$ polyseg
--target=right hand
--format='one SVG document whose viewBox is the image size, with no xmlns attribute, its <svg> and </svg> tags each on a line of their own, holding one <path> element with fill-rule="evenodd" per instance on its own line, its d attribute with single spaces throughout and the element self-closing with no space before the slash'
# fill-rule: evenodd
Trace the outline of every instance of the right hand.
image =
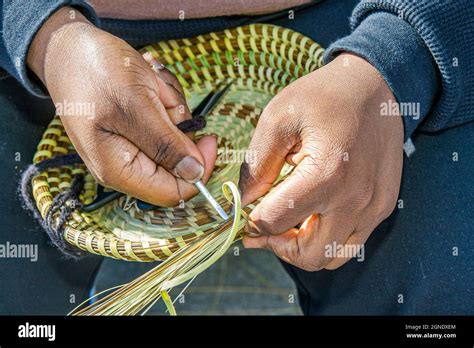
<svg viewBox="0 0 474 348">
<path fill-rule="evenodd" d="M 71 23 L 63 23 L 65 12 L 71 8 L 62 8 L 50 18 L 35 37 L 30 49 L 27 60 L 30 67 L 40 78 L 47 88 L 55 105 L 62 104 L 65 112 L 68 106 L 87 106 L 94 114 L 59 115 L 70 139 L 91 173 L 103 185 L 128 194 L 147 202 L 162 206 L 175 206 L 179 201 L 189 199 L 198 192 L 192 183 L 200 179 L 206 182 L 211 175 L 216 158 L 216 138 L 209 136 L 204 137 L 196 144 L 192 143 L 193 135 L 182 133 L 175 125 L 191 117 L 178 80 L 168 71 L 164 70 L 157 74 L 136 50 L 122 40 L 91 25 L 83 16 Z"/>
</svg>

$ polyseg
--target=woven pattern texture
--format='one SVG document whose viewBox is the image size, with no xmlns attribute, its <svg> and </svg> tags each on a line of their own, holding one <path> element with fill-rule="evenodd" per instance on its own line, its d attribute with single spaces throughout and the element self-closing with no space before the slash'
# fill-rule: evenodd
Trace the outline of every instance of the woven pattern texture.
<svg viewBox="0 0 474 348">
<path fill-rule="evenodd" d="M 292 81 L 322 66 L 323 49 L 311 39 L 288 29 L 266 24 L 255 24 L 221 32 L 198 36 L 193 38 L 162 42 L 144 47 L 140 53 L 149 52 L 175 74 L 183 86 L 191 111 L 217 84 L 233 81 L 232 87 L 208 116 L 206 128 L 196 134 L 197 138 L 206 134 L 215 134 L 218 138 L 218 156 L 215 170 L 206 187 L 228 212 L 230 203 L 222 196 L 221 184 L 229 180 L 237 182 L 243 157 L 252 155 L 245 153 L 262 110 L 272 97 Z M 77 208 L 66 222 L 64 227 L 65 241 L 87 252 L 124 260 L 146 262 L 164 260 L 174 252 L 191 241 L 218 230 L 222 225 L 222 220 L 202 196 L 198 195 L 180 206 L 172 208 L 158 208 L 152 211 L 143 211 L 138 208 L 133 197 L 123 197 L 91 213 L 86 213 Z M 85 175 L 85 185 L 80 197 L 81 203 L 88 204 L 95 200 L 97 184 L 84 164 L 49 169 L 32 179 L 33 195 L 40 213 L 44 219 L 56 195 L 69 188 L 74 175 L 81 174 Z M 55 116 L 44 133 L 33 159 L 34 164 L 59 155 L 75 153 L 74 148 L 66 133 L 58 116 Z M 254 207 L 250 205 L 243 209 L 248 212 Z"/>
</svg>

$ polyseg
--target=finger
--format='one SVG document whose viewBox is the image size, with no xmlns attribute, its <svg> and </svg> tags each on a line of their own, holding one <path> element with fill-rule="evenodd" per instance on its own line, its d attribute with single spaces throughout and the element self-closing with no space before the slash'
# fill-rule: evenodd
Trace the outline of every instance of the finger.
<svg viewBox="0 0 474 348">
<path fill-rule="evenodd" d="M 192 115 L 187 104 L 183 89 L 178 80 L 170 71 L 166 69 L 164 65 L 154 58 L 151 53 L 147 52 L 143 54 L 143 58 L 152 66 L 152 70 L 156 73 L 156 77 L 155 81 L 158 93 L 151 93 L 150 97 L 154 105 L 157 103 L 163 104 L 170 118 L 175 125 L 192 118 Z M 194 133 L 187 133 L 187 136 L 192 140 L 194 140 Z"/>
<path fill-rule="evenodd" d="M 207 135 L 198 140 L 197 146 L 203 156 L 205 164 L 205 168 L 203 178 L 202 176 L 202 180 L 205 184 L 212 175 L 217 157 L 217 138 L 211 135 Z M 199 191 L 196 186 L 189 183 L 183 180 L 178 180 L 178 190 L 182 193 L 184 201 L 189 199 L 196 195 Z"/>
<path fill-rule="evenodd" d="M 155 94 L 151 98 L 152 102 L 157 109 L 161 103 L 163 104 L 170 119 L 175 126 L 184 121 L 191 119 L 192 115 L 186 102 L 184 95 L 178 95 L 173 91 L 170 92 L 169 86 L 168 86 L 161 80 L 157 78 L 156 82 L 159 90 L 159 99 Z M 186 132 L 186 136 L 194 142 L 194 132 Z"/>
<path fill-rule="evenodd" d="M 313 263 L 317 269 L 321 269 L 336 259 L 345 256 L 343 247 L 346 242 L 355 231 L 355 226 L 351 221 L 349 217 L 345 217 L 343 213 L 338 212 L 325 216 L 320 216 L 318 220 L 319 224 L 307 225 L 302 225 L 299 231 L 304 231 L 303 235 L 311 236 L 311 238 L 305 241 L 306 249 L 308 253 L 313 258 Z M 312 233 L 310 232 L 312 228 Z"/>
<path fill-rule="evenodd" d="M 337 254 L 333 254 L 339 250 L 337 246 L 342 245 L 347 239 L 353 229 L 342 226 L 337 227 L 337 219 L 333 217 L 317 217 L 311 214 L 303 223 L 300 229 L 291 229 L 284 233 L 277 235 L 270 235 L 253 238 L 248 236 L 244 237 L 244 246 L 247 248 L 264 248 L 272 250 L 275 254 L 285 261 L 305 270 L 312 271 L 319 270 L 325 267 L 333 261 Z"/>
<path fill-rule="evenodd" d="M 287 155 L 297 142 L 296 138 L 284 133 L 282 129 L 277 125 L 273 124 L 268 120 L 271 110 L 265 109 L 260 119 L 250 143 L 247 151 L 252 156 L 246 156 L 240 170 L 239 188 L 242 193 L 242 204 L 246 205 L 254 201 L 268 192 L 277 178 L 284 164 Z"/>
<path fill-rule="evenodd" d="M 157 83 L 159 91 L 159 99 L 157 100 L 154 98 L 152 99 L 154 103 L 162 103 L 168 113 L 169 116 L 173 123 L 176 125 L 184 121 L 192 118 L 191 113 L 185 99 L 184 95 L 179 94 L 174 90 L 170 89 L 169 85 L 168 85 L 157 77 Z"/>
<path fill-rule="evenodd" d="M 173 104 L 176 97 L 181 100 L 185 101 L 185 97 L 183 88 L 174 74 L 165 67 L 165 65 L 158 61 L 150 52 L 147 52 L 142 55 L 145 60 L 150 64 L 152 69 L 155 73 L 160 83 L 163 90 L 164 95 L 162 97 L 165 107 L 170 107 L 166 104 L 170 103 Z"/>
<path fill-rule="evenodd" d="M 135 145 L 126 139 L 118 135 L 112 134 L 107 141 L 109 145 L 116 149 L 115 156 L 108 156 L 108 160 L 102 159 L 99 165 L 91 165 L 94 170 L 101 170 L 100 166 L 106 167 L 106 171 L 114 175 L 102 175 L 102 180 L 106 186 L 128 194 L 147 202 L 161 206 L 175 206 L 182 200 L 187 200 L 194 196 L 198 191 L 195 186 L 175 177 L 162 167 L 158 165 Z M 204 161 L 204 174 L 202 180 L 206 183 L 212 173 L 217 153 L 217 146 L 215 138 L 209 136 L 201 138 L 196 147 L 203 153 Z"/>
<path fill-rule="evenodd" d="M 301 229 L 292 228 L 284 233 L 277 235 L 269 235 L 257 237 L 253 237 L 245 236 L 243 240 L 244 247 L 249 248 L 262 248 L 270 250 L 282 260 L 295 266 L 308 271 L 313 271 L 317 270 L 317 265 L 312 264 L 314 258 L 309 254 L 307 249 L 310 241 L 313 237 L 314 232 L 316 229 L 315 224 L 316 226 L 318 220 L 316 216 L 312 215 L 302 224 L 306 227 Z"/>
<path fill-rule="evenodd" d="M 349 237 L 344 246 L 344 250 L 347 250 L 345 257 L 339 257 L 335 258 L 324 267 L 325 269 L 329 270 L 333 270 L 339 268 L 350 260 L 356 258 L 358 262 L 363 262 L 365 259 L 365 244 L 367 240 L 375 228 L 376 227 L 371 227 L 361 230 L 357 230 Z"/>
<path fill-rule="evenodd" d="M 244 236 L 243 243 L 244 247 L 248 249 L 266 249 L 271 251 L 281 259 L 288 263 L 296 265 L 298 262 L 298 256 L 294 255 L 299 252 L 297 239 L 298 230 L 295 227 L 279 235 L 271 235 L 256 237 Z"/>
<path fill-rule="evenodd" d="M 128 115 L 133 120 L 127 123 L 123 128 L 119 128 L 120 134 L 128 139 L 153 161 L 161 167 L 164 168 L 177 177 L 181 178 L 189 182 L 196 182 L 201 178 L 204 172 L 204 158 L 194 143 L 174 125 L 163 105 L 159 102 L 153 103 L 144 98 L 139 98 L 132 106 L 132 115 Z"/>
<path fill-rule="evenodd" d="M 151 65 L 152 68 L 159 77 L 166 83 L 174 89 L 180 94 L 184 95 L 184 91 L 176 76 L 162 63 L 157 59 L 149 52 L 145 52 L 142 56 L 147 63 Z"/>
<path fill-rule="evenodd" d="M 291 174 L 268 194 L 263 199 L 256 207 L 250 215 L 247 229 L 255 234 L 278 234 L 288 230 L 300 223 L 307 217 L 315 212 L 322 213 L 327 212 L 328 193 L 337 191 L 334 188 L 335 183 L 327 180 L 323 172 L 325 168 L 318 166 L 318 161 L 311 156 L 306 154 L 309 152 L 303 147 L 298 156 L 297 165 Z M 293 156 L 294 160 L 297 156 Z"/>
<path fill-rule="evenodd" d="M 184 121 L 192 118 L 192 115 L 190 111 L 185 98 L 184 95 L 179 94 L 175 91 L 170 89 L 168 85 L 158 78 L 157 78 L 156 82 L 158 90 L 158 94 L 151 94 L 151 101 L 156 106 L 162 104 L 165 108 L 172 122 L 176 125 Z"/>
<path fill-rule="evenodd" d="M 139 94 L 128 102 L 126 109 L 119 109 L 125 122 L 119 122 L 116 128 L 119 134 L 126 138 L 131 142 L 160 167 L 165 169 L 177 177 L 193 183 L 201 179 L 204 173 L 204 159 L 193 141 L 178 129 L 169 115 L 180 115 L 171 109 L 179 108 L 185 105 L 184 97 L 180 98 L 180 94 L 170 91 L 169 86 L 164 86 L 150 68 L 149 80 L 141 82 L 146 94 Z M 185 107 L 182 119 L 191 118 L 189 110 Z M 181 121 L 175 117 L 175 121 Z M 171 110 L 169 114 L 167 108 Z"/>
<path fill-rule="evenodd" d="M 294 166 L 296 166 L 298 162 L 297 161 L 300 150 L 299 146 L 297 145 L 292 151 L 292 152 L 287 155 L 286 158 L 286 162 L 291 165 Z"/>
<path fill-rule="evenodd" d="M 270 247 L 268 242 L 270 238 L 274 236 L 269 235 L 263 236 L 253 235 L 246 232 L 243 239 L 244 246 L 247 248 L 258 248 L 275 249 Z M 316 230 L 315 223 L 318 218 L 317 214 L 311 214 L 302 224 L 302 229 L 305 233 L 310 231 L 310 229 L 312 234 Z M 291 228 L 291 229 L 282 234 L 276 235 L 275 237 L 279 237 L 283 235 L 289 233 L 285 238 L 291 235 L 295 237 L 302 238 L 307 238 L 307 235 L 299 234 L 299 228 Z M 279 240 L 277 238 L 272 240 Z"/>
</svg>

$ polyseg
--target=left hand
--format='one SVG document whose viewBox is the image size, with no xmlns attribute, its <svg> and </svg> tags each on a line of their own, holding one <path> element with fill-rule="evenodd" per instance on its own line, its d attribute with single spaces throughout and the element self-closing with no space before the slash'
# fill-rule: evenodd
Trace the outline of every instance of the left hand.
<svg viewBox="0 0 474 348">
<path fill-rule="evenodd" d="M 243 244 L 248 248 L 267 248 L 287 262 L 308 271 L 338 268 L 350 259 L 350 255 L 326 255 L 326 247 L 333 245 L 355 245 L 360 248 L 378 224 L 390 215 L 396 204 L 400 186 L 403 158 L 403 124 L 400 116 L 381 116 L 382 103 L 395 102 L 393 95 L 378 71 L 363 59 L 351 54 L 344 53 L 324 67 L 295 81 L 275 96 L 263 111 L 249 148 L 254 160 L 243 165 L 241 171 L 240 189 L 243 193 L 243 205 L 252 202 L 269 191 L 286 161 L 296 166 L 290 176 L 265 197 L 251 214 Z"/>
</svg>

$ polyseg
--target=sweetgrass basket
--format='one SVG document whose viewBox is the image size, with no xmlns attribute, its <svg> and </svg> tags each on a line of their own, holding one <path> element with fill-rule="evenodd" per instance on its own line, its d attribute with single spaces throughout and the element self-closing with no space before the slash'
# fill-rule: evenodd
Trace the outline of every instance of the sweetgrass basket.
<svg viewBox="0 0 474 348">
<path fill-rule="evenodd" d="M 195 135 L 213 134 L 218 137 L 218 156 L 216 168 L 207 187 L 227 211 L 230 203 L 221 195 L 221 185 L 227 181 L 237 182 L 241 163 L 234 158 L 241 155 L 247 148 L 261 112 L 273 96 L 292 81 L 322 66 L 323 49 L 312 40 L 291 30 L 267 24 L 255 24 L 187 39 L 165 41 L 144 47 L 142 53 L 149 52 L 175 74 L 182 85 L 192 110 L 214 86 L 221 82 L 233 81 L 232 87 L 207 118 L 207 127 Z M 187 244 L 223 228 L 223 222 L 202 196 L 198 195 L 186 203 L 184 207 L 158 208 L 152 211 L 143 211 L 138 208 L 132 197 L 122 197 L 93 212 L 86 213 L 77 208 L 64 223 L 64 241 L 87 252 L 117 259 L 146 262 L 164 260 Z M 73 177 L 81 173 L 86 181 L 79 197 L 83 204 L 91 203 L 96 195 L 97 184 L 83 163 L 47 169 L 35 176 L 31 182 L 34 200 L 42 219 L 46 217 L 53 203 L 54 197 L 70 188 Z M 55 116 L 42 136 L 33 159 L 34 164 L 62 155 L 76 153 L 74 148 L 63 127 L 59 117 Z M 248 212 L 254 207 L 250 205 L 243 209 Z M 234 157 L 229 161 L 229 153 Z"/>
</svg>

